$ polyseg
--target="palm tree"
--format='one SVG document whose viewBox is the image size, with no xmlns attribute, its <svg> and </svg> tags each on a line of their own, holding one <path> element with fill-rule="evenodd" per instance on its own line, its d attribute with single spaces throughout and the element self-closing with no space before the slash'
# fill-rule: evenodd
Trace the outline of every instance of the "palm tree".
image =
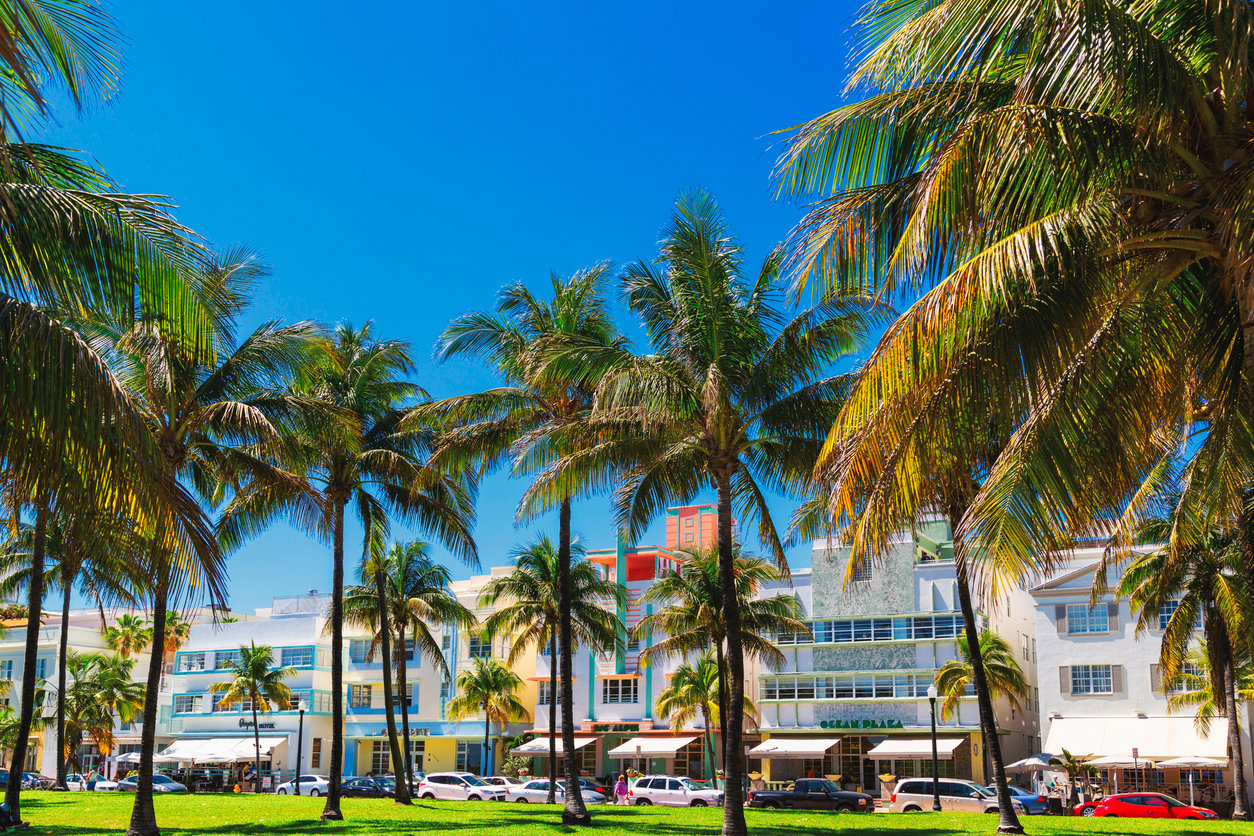
<svg viewBox="0 0 1254 836">
<path fill-rule="evenodd" d="M 497 660 L 477 658 L 472 660 L 472 665 L 458 675 L 456 685 L 458 693 L 446 706 L 447 715 L 450 721 L 457 722 L 474 715 L 483 715 L 485 724 L 482 775 L 490 775 L 490 737 L 491 725 L 495 722 L 501 727 L 510 722 L 526 722 L 530 720 L 530 715 L 516 695 L 523 681 L 510 669 Z"/>
<path fill-rule="evenodd" d="M 703 748 L 707 754 L 712 775 L 718 766 L 711 736 L 712 730 L 720 721 L 720 706 L 726 702 L 720 692 L 721 677 L 718 663 L 711 652 L 697 658 L 695 663 L 684 662 L 674 670 L 667 686 L 657 695 L 656 710 L 660 716 L 668 716 L 672 729 L 677 730 L 691 724 L 698 714 L 703 719 Z M 745 721 L 755 723 L 756 708 L 751 699 L 745 697 Z"/>
<path fill-rule="evenodd" d="M 135 661 L 116 656 L 106 657 L 99 654 L 81 654 L 71 650 L 65 658 L 65 666 L 73 682 L 68 687 L 63 684 L 58 688 L 58 705 L 64 705 L 63 718 L 59 717 L 58 722 L 65 730 L 61 739 L 60 763 L 64 763 L 72 758 L 75 771 L 82 772 L 77 755 L 84 736 L 89 736 L 97 746 L 102 758 L 107 758 L 112 747 L 115 718 L 130 721 L 141 712 L 144 701 L 144 686 L 130 678 Z"/>
<path fill-rule="evenodd" d="M 279 428 L 290 418 L 298 403 L 278 390 L 308 356 L 314 327 L 306 323 L 284 326 L 272 321 L 261 325 L 239 342 L 234 341 L 234 324 L 247 305 L 251 286 L 268 272 L 251 252 L 233 249 L 206 271 L 201 280 L 211 299 L 217 332 L 226 336 L 208 344 L 188 342 L 160 321 L 133 324 L 96 319 L 83 324 L 93 343 L 108 353 L 111 365 L 126 386 L 163 461 L 170 492 L 185 510 L 181 517 L 169 513 L 154 518 L 146 535 L 150 541 L 141 564 L 150 578 L 151 648 L 141 742 L 138 787 L 128 835 L 153 836 L 157 833 L 151 786 L 158 692 L 163 669 L 168 607 L 184 598 L 203 594 L 213 606 L 225 601 L 225 559 L 217 539 L 209 529 L 202 504 L 192 498 L 193 491 L 211 502 L 220 498 L 224 477 L 237 484 L 243 473 L 280 481 L 291 477 L 271 464 L 266 455 L 280 441 Z"/>
<path fill-rule="evenodd" d="M 451 576 L 447 568 L 432 561 L 428 554 L 428 544 L 419 539 L 404 544 L 394 543 L 387 553 L 385 567 L 386 599 L 390 608 L 389 619 L 396 636 L 395 650 L 398 690 L 402 695 L 407 693 L 407 677 L 408 645 L 412 640 L 415 654 L 428 660 L 442 678 L 448 679 L 449 671 L 440 642 L 431 632 L 431 625 L 452 625 L 464 629 L 473 628 L 478 623 L 472 612 L 459 601 L 449 588 Z M 405 771 L 412 783 L 414 779 L 410 741 L 408 703 L 407 699 L 401 703 L 402 730 L 405 752 Z"/>
<path fill-rule="evenodd" d="M 164 654 L 168 656 L 176 654 L 189 637 L 191 624 L 183 619 L 182 615 L 176 611 L 168 611 L 167 615 L 165 633 Z"/>
<path fill-rule="evenodd" d="M 273 708 L 280 710 L 292 710 L 292 693 L 284 681 L 296 675 L 295 670 L 289 667 L 276 667 L 272 648 L 268 646 L 258 646 L 252 641 L 249 645 L 241 645 L 239 661 L 229 660 L 225 670 L 230 679 L 222 682 L 213 683 L 210 687 L 213 693 L 222 695 L 219 705 L 224 709 L 248 703 L 251 708 L 255 743 L 255 792 L 262 793 L 258 713 L 267 713 Z"/>
<path fill-rule="evenodd" d="M 979 635 L 980 653 L 991 698 L 995 699 L 1003 697 L 1012 705 L 1020 709 L 1029 692 L 1028 682 L 1010 647 L 1003 637 L 986 628 Z M 962 633 L 957 638 L 958 658 L 948 662 L 937 672 L 936 685 L 939 694 L 945 698 L 941 708 L 942 720 L 956 716 L 962 698 L 973 692 L 972 664 L 966 634 Z"/>
<path fill-rule="evenodd" d="M 118 520 L 105 520 L 92 509 L 84 513 L 59 513 L 50 520 L 47 527 L 45 553 L 45 586 L 60 585 L 62 595 L 57 678 L 57 740 L 65 740 L 65 705 L 69 631 L 68 626 L 71 597 L 75 587 L 102 610 L 105 603 L 134 605 L 138 603 L 145 580 L 132 560 L 134 544 L 133 527 Z M 32 527 L 24 526 L 0 548 L 0 598 L 10 599 L 29 582 L 32 562 Z M 57 761 L 56 786 L 66 788 L 66 762 L 64 756 Z"/>
<path fill-rule="evenodd" d="M 147 692 L 146 685 L 133 681 L 134 660 L 115 655 L 103 655 L 96 661 L 94 674 L 96 697 L 101 706 L 105 708 L 110 716 L 124 722 L 132 722 L 143 714 Z M 94 738 L 103 759 L 107 759 L 112 747 L 112 722 L 108 727 L 109 735 Z"/>
<path fill-rule="evenodd" d="M 712 652 L 721 688 L 717 689 L 719 741 L 719 764 L 724 766 L 730 761 L 723 720 L 728 709 L 727 635 L 718 548 L 710 547 L 680 553 L 676 571 L 656 581 L 642 596 L 641 601 L 661 604 L 657 610 L 642 617 L 632 634 L 639 640 L 658 635 L 664 637 L 641 651 L 640 660 L 646 664 L 670 658 L 683 658 L 690 654 Z M 779 580 L 779 573 L 770 563 L 742 553 L 738 544 L 735 548 L 734 573 L 741 619 L 741 644 L 745 657 L 759 660 L 771 668 L 778 668 L 786 660 L 774 643 L 774 637 L 781 634 L 810 635 L 797 598 L 781 593 L 763 598 L 759 591 L 763 583 Z M 745 710 L 742 714 L 749 717 L 753 711 Z"/>
<path fill-rule="evenodd" d="M 713 488 L 717 495 L 720 580 L 723 585 L 729 678 L 725 749 L 739 752 L 743 711 L 744 669 L 741 615 L 736 589 L 732 529 L 733 502 L 744 517 L 758 519 L 757 533 L 785 575 L 788 571 L 783 546 L 766 502 L 766 489 L 795 494 L 807 484 L 824 435 L 835 415 L 848 378 L 829 374 L 832 365 L 858 346 L 869 333 L 872 307 L 863 299 L 831 299 L 787 318 L 778 304 L 778 254 L 769 255 L 752 281 L 741 274 L 743 252 L 730 236 L 716 202 L 707 194 L 699 192 L 682 196 L 664 235 L 656 266 L 641 261 L 626 268 L 621 283 L 629 308 L 639 317 L 653 345 L 653 354 L 618 363 L 603 373 L 583 359 L 589 352 L 578 346 L 556 350 L 546 364 L 546 373 L 582 380 L 597 387 L 597 406 L 591 418 L 567 429 L 564 453 L 528 491 L 526 501 L 542 502 L 559 483 L 607 487 L 625 470 L 617 498 L 619 522 L 630 538 L 638 536 L 664 506 L 691 503 L 702 489 Z M 734 757 L 728 761 L 724 836 L 744 836 L 742 763 Z"/>
<path fill-rule="evenodd" d="M 121 614 L 113 626 L 107 627 L 103 631 L 105 643 L 121 657 L 126 658 L 144 653 L 151 645 L 154 631 L 140 615 Z"/>
<path fill-rule="evenodd" d="M 548 535 L 541 535 L 529 543 L 515 548 L 511 554 L 514 566 L 509 574 L 491 579 L 483 588 L 481 606 L 496 607 L 503 599 L 508 603 L 494 610 L 483 625 L 487 635 L 514 635 L 507 663 L 512 666 L 526 655 L 547 645 L 549 649 L 549 793 L 546 803 L 554 803 L 557 780 L 556 746 L 558 678 L 556 644 L 561 621 L 559 578 L 560 555 Z M 602 579 L 595 566 L 586 560 L 582 542 L 574 539 L 570 545 L 571 561 L 569 570 L 571 631 L 575 644 L 597 651 L 622 648 L 623 625 L 615 613 L 606 608 L 607 601 L 623 606 L 626 600 L 625 586 Z"/>
<path fill-rule="evenodd" d="M 1127 564 L 1116 593 L 1128 599 L 1137 622 L 1138 635 L 1159 628 L 1160 614 L 1167 603 L 1178 602 L 1163 631 L 1160 654 L 1161 678 L 1168 683 L 1179 678 L 1195 643 L 1200 621 L 1208 657 L 1207 670 L 1215 674 L 1211 680 L 1211 700 L 1228 720 L 1228 744 L 1233 762 L 1234 819 L 1249 819 L 1249 807 L 1237 707 L 1240 701 L 1238 660 L 1249 647 L 1250 590 L 1244 586 L 1240 540 L 1234 530 L 1199 530 L 1199 519 L 1188 504 L 1176 504 L 1167 515 L 1146 520 L 1138 530 L 1140 542 L 1164 544 Z"/>
<path fill-rule="evenodd" d="M 303 406 L 286 427 L 282 457 L 289 469 L 279 474 L 261 472 L 244 481 L 226 508 L 218 527 L 222 542 L 232 549 L 282 515 L 332 540 L 332 601 L 330 615 L 332 654 L 332 742 L 324 820 L 341 820 L 340 785 L 343 756 L 343 660 L 344 518 L 351 501 L 366 530 L 365 541 L 386 536 L 388 511 L 429 532 L 467 563 L 476 567 L 478 560 L 472 535 L 474 480 L 463 474 L 455 474 L 427 464 L 432 435 L 420 419 L 402 425 L 414 400 L 427 397 L 423 389 L 405 379 L 414 369 L 410 346 L 402 341 L 376 340 L 370 323 L 358 329 L 343 323 L 316 341 L 315 350 L 290 389 Z"/>
<path fill-rule="evenodd" d="M 1069 750 L 1063 748 L 1059 758 L 1051 758 L 1050 764 L 1062 767 L 1067 776 L 1070 790 L 1073 794 L 1080 778 L 1096 774 L 1097 768 L 1072 754 Z"/>
<path fill-rule="evenodd" d="M 441 456 L 457 462 L 477 462 L 483 474 L 510 460 L 515 475 L 539 470 L 554 456 L 574 452 L 563 440 L 564 430 L 591 413 L 597 375 L 622 359 L 627 343 L 616 331 L 602 287 L 609 268 L 604 263 L 567 277 L 551 274 L 552 298 L 546 303 L 519 282 L 502 289 L 494 314 L 473 312 L 452 322 L 438 341 L 437 356 L 441 361 L 464 355 L 488 365 L 501 379 L 502 385 L 480 393 L 454 397 L 432 404 L 431 409 L 446 425 Z M 581 793 L 575 752 L 571 660 L 574 646 L 569 575 L 571 564 L 571 502 L 579 485 L 562 479 L 545 482 L 549 502 L 526 503 L 519 510 L 524 518 L 554 505 L 558 506 L 558 643 L 564 762 L 567 792 L 562 817 L 564 824 L 582 826 L 592 823 Z M 581 356 L 579 375 L 556 375 L 543 370 L 542 356 L 556 346 L 566 346 Z"/>
</svg>

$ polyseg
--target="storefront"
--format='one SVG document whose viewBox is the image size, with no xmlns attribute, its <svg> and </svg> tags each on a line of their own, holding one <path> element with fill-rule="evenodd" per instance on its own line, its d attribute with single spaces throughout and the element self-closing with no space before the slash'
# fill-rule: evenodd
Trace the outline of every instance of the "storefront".
<svg viewBox="0 0 1254 836">
<path fill-rule="evenodd" d="M 800 777 L 829 777 L 848 790 L 878 793 L 885 776 L 892 776 L 893 781 L 908 777 L 931 776 L 931 737 L 916 737 L 854 734 L 837 737 L 808 737 L 773 734 L 749 752 L 754 770 L 768 786 L 782 786 Z M 937 738 L 938 773 L 942 777 L 959 777 L 983 781 L 983 771 L 972 757 L 978 745 L 974 734 L 960 737 Z"/>
</svg>

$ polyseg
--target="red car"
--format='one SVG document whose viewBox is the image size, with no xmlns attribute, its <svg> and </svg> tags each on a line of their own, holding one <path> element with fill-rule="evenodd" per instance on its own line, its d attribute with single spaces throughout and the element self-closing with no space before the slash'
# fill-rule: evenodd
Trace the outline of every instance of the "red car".
<svg viewBox="0 0 1254 836">
<path fill-rule="evenodd" d="M 1082 803 L 1074 807 L 1074 813 L 1079 816 L 1093 816 L 1143 818 L 1187 819 L 1215 819 L 1218 815 L 1210 809 L 1188 805 L 1164 794 L 1154 793 L 1127 793 L 1109 796 L 1099 801 Z"/>
</svg>

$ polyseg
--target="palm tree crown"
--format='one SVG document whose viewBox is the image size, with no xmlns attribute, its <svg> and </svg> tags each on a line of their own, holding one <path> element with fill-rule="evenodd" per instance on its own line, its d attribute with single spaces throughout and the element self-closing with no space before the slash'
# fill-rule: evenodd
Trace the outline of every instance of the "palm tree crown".
<svg viewBox="0 0 1254 836">
<path fill-rule="evenodd" d="M 529 713 L 515 694 L 522 686 L 521 678 L 498 660 L 475 658 L 470 666 L 459 674 L 456 681 L 457 695 L 447 703 L 446 710 L 449 720 L 455 722 L 476 715 L 484 717 L 484 741 L 482 774 L 487 775 L 491 765 L 490 750 L 490 730 L 493 723 L 501 727 L 510 722 L 531 720 Z"/>
<path fill-rule="evenodd" d="M 979 635 L 980 650 L 991 698 L 1003 697 L 1018 708 L 1022 709 L 1022 701 L 1028 698 L 1029 686 L 1025 675 L 1014 656 L 1014 652 L 1003 637 L 986 628 Z M 936 679 L 937 690 L 944 699 L 941 708 L 942 718 L 949 719 L 957 713 L 961 699 L 974 691 L 971 657 L 965 632 L 960 633 L 957 640 L 959 658 L 948 662 L 939 670 Z"/>
<path fill-rule="evenodd" d="M 211 692 L 222 695 L 219 704 L 223 709 L 246 704 L 252 712 L 255 748 L 256 793 L 262 793 L 260 767 L 261 759 L 259 737 L 258 714 L 267 713 L 273 708 L 280 710 L 292 710 L 292 693 L 284 681 L 296 675 L 295 670 L 289 667 L 275 667 L 273 649 L 268 646 L 257 646 L 253 641 L 249 645 L 240 647 L 240 659 L 227 661 L 226 672 L 230 679 L 210 685 Z"/>
</svg>

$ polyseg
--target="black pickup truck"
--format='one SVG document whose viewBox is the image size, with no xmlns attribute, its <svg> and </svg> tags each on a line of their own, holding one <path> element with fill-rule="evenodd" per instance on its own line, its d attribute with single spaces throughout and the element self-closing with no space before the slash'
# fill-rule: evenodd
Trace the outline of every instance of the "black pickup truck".
<svg viewBox="0 0 1254 836">
<path fill-rule="evenodd" d="M 874 812 L 874 799 L 871 795 L 841 790 L 831 779 L 797 779 L 790 789 L 782 791 L 766 790 L 750 792 L 749 806 L 774 809 L 823 809 L 847 812 Z"/>
</svg>

